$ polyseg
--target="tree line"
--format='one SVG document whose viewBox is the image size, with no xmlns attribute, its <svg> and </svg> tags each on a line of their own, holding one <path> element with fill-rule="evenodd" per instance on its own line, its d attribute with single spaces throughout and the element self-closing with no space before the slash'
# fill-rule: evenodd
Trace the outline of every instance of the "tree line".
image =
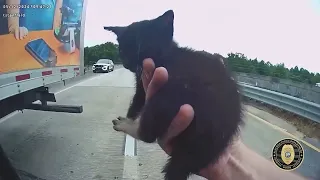
<svg viewBox="0 0 320 180">
<path fill-rule="evenodd" d="M 239 72 L 249 73 L 262 75 L 265 76 L 269 76 L 278 78 L 283 79 L 289 79 L 296 82 L 300 82 L 315 85 L 316 83 L 320 83 L 320 74 L 318 73 L 312 73 L 310 72 L 306 69 L 295 66 L 294 68 L 290 68 L 290 69 L 285 67 L 284 63 L 276 64 L 274 65 L 267 61 L 267 62 L 260 60 L 256 59 L 258 58 L 252 59 L 247 58 L 244 54 L 238 53 L 229 53 L 227 58 L 227 62 L 232 71 Z"/>
<path fill-rule="evenodd" d="M 111 59 L 116 64 L 120 64 L 121 62 L 118 51 L 118 45 L 111 42 L 109 42 L 102 44 L 93 46 L 91 47 L 85 47 L 84 50 L 84 64 L 87 65 L 92 65 L 98 61 L 99 59 L 103 59 L 103 58 L 107 59 Z"/>
<path fill-rule="evenodd" d="M 247 58 L 244 54 L 240 53 L 229 53 L 226 58 L 226 62 L 231 70 L 235 72 L 241 72 L 246 73 L 257 74 L 265 76 L 269 76 L 284 79 L 289 79 L 296 82 L 300 82 L 315 85 L 316 83 L 320 83 L 320 73 L 311 73 L 306 69 L 297 67 L 291 68 L 286 68 L 283 63 L 277 64 L 274 65 L 267 61 L 259 60 L 257 58 L 253 59 Z M 105 58 L 113 60 L 115 64 L 121 63 L 119 56 L 118 49 L 118 45 L 111 42 L 106 43 L 90 47 L 84 47 L 84 61 L 85 65 L 91 65 L 101 58 Z"/>
</svg>

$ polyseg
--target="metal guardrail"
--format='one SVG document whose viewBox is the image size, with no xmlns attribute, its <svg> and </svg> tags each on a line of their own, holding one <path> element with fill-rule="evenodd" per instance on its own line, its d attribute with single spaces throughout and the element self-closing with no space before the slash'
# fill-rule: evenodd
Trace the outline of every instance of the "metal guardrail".
<svg viewBox="0 0 320 180">
<path fill-rule="evenodd" d="M 298 98 L 284 94 L 257 87 L 240 82 L 237 83 L 241 86 L 240 87 L 243 95 L 245 96 L 265 103 L 288 111 L 314 121 L 320 123 L 320 104 L 318 104 Z"/>
</svg>

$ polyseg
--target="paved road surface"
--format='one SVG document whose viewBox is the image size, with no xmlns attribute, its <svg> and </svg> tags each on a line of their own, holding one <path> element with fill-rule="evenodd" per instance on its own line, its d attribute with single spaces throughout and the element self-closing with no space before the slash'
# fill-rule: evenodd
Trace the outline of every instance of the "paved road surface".
<svg viewBox="0 0 320 180">
<path fill-rule="evenodd" d="M 157 145 L 137 142 L 137 157 L 123 157 L 125 136 L 113 130 L 111 120 L 117 116 L 125 114 L 133 92 L 133 77 L 131 73 L 122 68 L 108 74 L 91 75 L 92 79 L 88 79 L 57 94 L 57 101 L 61 104 L 82 104 L 85 111 L 81 114 L 54 113 L 35 111 L 26 111 L 1 121 L 0 128 L 0 142 L 14 164 L 18 168 L 45 179 L 52 180 L 97 180 L 124 179 L 135 176 L 129 179 L 163 179 L 160 173 L 162 166 L 165 162 L 166 156 Z M 247 124 L 242 133 L 245 143 L 266 158 L 271 158 L 271 150 L 276 142 L 288 136 L 247 114 L 246 119 Z M 320 169 L 319 165 L 320 159 L 320 153 L 303 144 L 306 156 L 302 166 L 297 170 L 304 175 L 315 178 Z M 251 107 L 251 111 L 270 120 L 271 115 L 266 115 Z M 58 87 L 53 87 L 54 91 L 60 91 Z"/>
</svg>

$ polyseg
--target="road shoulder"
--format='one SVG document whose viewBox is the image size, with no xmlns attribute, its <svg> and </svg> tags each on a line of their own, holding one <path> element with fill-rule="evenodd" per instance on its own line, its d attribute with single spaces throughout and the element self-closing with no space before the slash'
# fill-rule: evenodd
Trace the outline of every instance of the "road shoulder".
<svg viewBox="0 0 320 180">
<path fill-rule="evenodd" d="M 291 134 L 292 138 L 294 138 L 298 140 L 302 140 L 304 144 L 319 152 L 320 147 L 319 144 L 320 144 L 318 139 L 314 138 L 309 138 L 302 132 L 298 130 L 298 128 L 293 125 L 285 120 L 274 115 L 270 113 L 253 106 L 249 105 L 245 105 L 244 107 L 247 112 L 255 117 L 256 120 L 263 120 L 269 123 L 270 126 L 277 129 L 287 135 Z"/>
</svg>

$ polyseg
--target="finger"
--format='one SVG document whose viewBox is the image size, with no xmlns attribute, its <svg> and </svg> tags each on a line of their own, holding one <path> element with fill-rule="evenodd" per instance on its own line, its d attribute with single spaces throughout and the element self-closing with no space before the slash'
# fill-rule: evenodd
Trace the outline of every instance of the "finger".
<svg viewBox="0 0 320 180">
<path fill-rule="evenodd" d="M 28 29 L 25 27 L 23 27 L 24 31 L 24 37 L 23 35 L 24 39 L 28 34 Z"/>
<path fill-rule="evenodd" d="M 19 30 L 19 39 L 22 40 L 24 36 L 25 33 L 24 32 L 22 27 L 20 27 Z"/>
<path fill-rule="evenodd" d="M 152 78 L 147 88 L 146 95 L 146 100 L 148 100 L 154 94 L 158 91 L 158 89 L 166 83 L 168 79 L 168 74 L 167 70 L 163 67 L 158 67 L 160 68 L 156 68 L 156 70 L 155 70 Z"/>
<path fill-rule="evenodd" d="M 18 28 L 14 30 L 14 35 L 17 40 L 19 39 L 19 28 Z"/>
<path fill-rule="evenodd" d="M 142 79 L 143 85 L 145 92 L 147 91 L 147 88 L 152 78 L 153 73 L 155 69 L 155 65 L 152 59 L 148 58 L 144 60 L 143 63 Z"/>
<path fill-rule="evenodd" d="M 170 154 L 171 150 L 170 140 L 175 137 L 182 133 L 190 124 L 192 121 L 194 117 L 194 111 L 191 105 L 187 104 L 181 106 L 179 111 L 177 115 L 176 115 L 168 129 L 167 133 L 160 139 L 159 138 L 159 143 L 162 148 L 169 154 Z"/>
<path fill-rule="evenodd" d="M 25 27 L 24 26 L 26 33 L 26 37 L 28 34 L 28 29 Z"/>
<path fill-rule="evenodd" d="M 189 126 L 192 121 L 194 117 L 194 111 L 191 105 L 187 104 L 181 106 L 179 111 L 177 115 L 176 115 L 168 129 L 168 131 L 166 135 L 164 140 L 167 139 L 171 139 L 175 137 L 181 133 Z"/>
</svg>

